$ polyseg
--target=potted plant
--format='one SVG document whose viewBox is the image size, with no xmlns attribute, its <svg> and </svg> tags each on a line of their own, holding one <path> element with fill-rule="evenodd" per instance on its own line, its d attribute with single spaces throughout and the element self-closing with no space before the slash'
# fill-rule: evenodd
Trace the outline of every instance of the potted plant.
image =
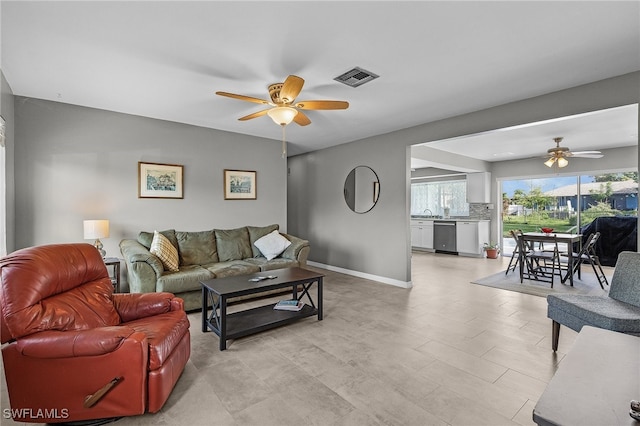
<svg viewBox="0 0 640 426">
<path fill-rule="evenodd" d="M 489 243 L 484 243 L 484 247 L 483 248 L 486 253 L 486 257 L 492 259 L 496 259 L 498 258 L 499 250 L 499 246 L 496 242 L 493 242 Z"/>
</svg>

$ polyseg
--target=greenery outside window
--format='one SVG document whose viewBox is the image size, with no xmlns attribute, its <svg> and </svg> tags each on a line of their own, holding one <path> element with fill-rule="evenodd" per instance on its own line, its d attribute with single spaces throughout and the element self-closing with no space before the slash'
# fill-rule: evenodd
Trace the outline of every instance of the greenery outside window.
<svg viewBox="0 0 640 426">
<path fill-rule="evenodd" d="M 634 172 L 620 173 L 517 180 L 502 182 L 502 231 L 504 254 L 508 254 L 511 243 L 510 230 L 520 229 L 526 232 L 539 232 L 542 227 L 552 228 L 555 232 L 568 233 L 577 233 L 596 218 L 603 216 L 637 216 L 638 208 L 638 173 Z"/>
</svg>

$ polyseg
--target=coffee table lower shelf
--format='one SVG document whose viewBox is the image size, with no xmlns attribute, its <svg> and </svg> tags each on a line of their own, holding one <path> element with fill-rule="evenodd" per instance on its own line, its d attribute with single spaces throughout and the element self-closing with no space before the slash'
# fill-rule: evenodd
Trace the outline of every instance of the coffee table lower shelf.
<svg viewBox="0 0 640 426">
<path fill-rule="evenodd" d="M 235 339 L 274 328 L 294 322 L 303 318 L 318 315 L 318 310 L 306 304 L 300 311 L 295 311 L 277 310 L 273 309 L 275 304 L 271 304 L 229 314 L 226 315 L 226 339 Z M 208 328 L 220 337 L 221 333 L 217 326 L 210 321 L 207 321 Z"/>
<path fill-rule="evenodd" d="M 219 347 L 221 351 L 226 349 L 226 340 L 235 339 L 291 323 L 307 317 L 316 316 L 320 322 L 323 318 L 323 275 L 303 268 L 288 268 L 269 271 L 272 276 L 266 280 L 264 278 L 255 282 L 251 280 L 262 276 L 257 273 L 248 275 L 211 279 L 201 282 L 202 288 L 202 332 L 212 331 L 219 336 Z M 304 301 L 305 305 L 300 311 L 276 310 L 273 303 L 234 312 L 228 313 L 228 300 L 236 297 L 263 293 L 268 291 L 281 289 L 286 292 L 289 288 L 291 292 L 290 299 Z M 310 291 L 314 283 L 317 289 L 316 301 L 314 301 Z"/>
</svg>

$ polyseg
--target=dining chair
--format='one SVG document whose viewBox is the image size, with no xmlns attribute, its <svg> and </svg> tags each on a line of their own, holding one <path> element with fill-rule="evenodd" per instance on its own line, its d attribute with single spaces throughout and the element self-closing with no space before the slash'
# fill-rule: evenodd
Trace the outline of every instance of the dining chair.
<svg viewBox="0 0 640 426">
<path fill-rule="evenodd" d="M 509 232 L 511 236 L 515 242 L 515 247 L 512 253 L 512 255 L 505 273 L 506 276 L 511 271 L 515 271 L 519 264 L 520 258 L 522 252 L 520 248 L 519 238 L 522 236 L 523 232 L 522 230 L 510 230 Z M 525 241 L 525 249 L 527 252 L 531 249 Z"/>
<path fill-rule="evenodd" d="M 551 289 L 553 287 L 556 275 L 562 282 L 562 266 L 560 260 L 560 255 L 557 238 L 553 237 L 553 249 L 537 250 L 528 250 L 527 242 L 523 237 L 518 238 L 519 248 L 523 254 L 521 258 L 522 265 L 520 269 L 520 279 L 521 284 L 525 278 L 538 281 L 551 283 Z"/>
<path fill-rule="evenodd" d="M 604 289 L 603 283 L 609 285 L 607 278 L 603 270 L 595 250 L 596 243 L 600 237 L 600 232 L 596 232 L 588 236 L 587 240 L 580 251 L 581 252 L 572 252 L 569 254 L 565 254 L 565 256 L 571 255 L 573 258 L 573 269 L 570 273 L 577 273 L 579 280 L 581 277 L 581 265 L 585 263 L 590 264 L 595 274 L 601 288 Z"/>
</svg>

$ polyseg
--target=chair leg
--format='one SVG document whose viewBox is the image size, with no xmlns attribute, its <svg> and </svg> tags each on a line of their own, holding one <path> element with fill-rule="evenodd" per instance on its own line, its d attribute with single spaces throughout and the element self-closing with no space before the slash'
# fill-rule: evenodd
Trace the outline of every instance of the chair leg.
<svg viewBox="0 0 640 426">
<path fill-rule="evenodd" d="M 514 261 L 516 258 L 516 252 L 514 251 L 511 258 L 506 271 L 505 270 L 505 275 L 507 275 L 513 268 L 514 272 L 517 265 L 517 261 L 514 265 Z M 513 264 L 513 266 L 511 265 Z"/>
<path fill-rule="evenodd" d="M 605 284 L 609 285 L 608 281 L 604 272 L 598 259 L 592 259 L 590 263 L 595 274 L 602 289 L 604 290 L 603 282 L 603 280 Z M 596 268 L 597 265 L 597 270 Z"/>
<path fill-rule="evenodd" d="M 552 348 L 554 352 L 556 352 L 558 347 L 559 338 L 560 332 L 560 323 L 556 322 L 557 321 L 552 321 Z"/>
</svg>

